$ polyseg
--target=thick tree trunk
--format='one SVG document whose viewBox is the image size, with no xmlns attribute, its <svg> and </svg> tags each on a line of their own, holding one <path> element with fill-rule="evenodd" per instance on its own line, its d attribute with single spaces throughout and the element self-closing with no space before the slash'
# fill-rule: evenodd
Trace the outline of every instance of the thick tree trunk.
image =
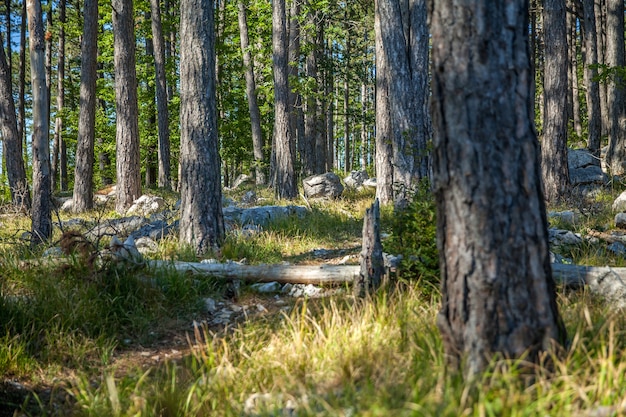
<svg viewBox="0 0 626 417">
<path fill-rule="evenodd" d="M 599 81 L 597 80 L 598 72 L 597 66 L 598 64 L 596 21 L 594 7 L 594 0 L 583 0 L 584 16 L 585 67 L 584 76 L 586 91 L 586 95 L 588 127 L 588 134 L 587 147 L 595 156 L 600 157 L 601 135 L 601 121 L 600 90 Z"/>
<path fill-rule="evenodd" d="M 97 69 L 97 46 L 98 24 L 98 0 L 85 0 L 83 14 L 84 18 L 83 35 L 81 49 L 81 59 L 80 106 L 76 155 L 75 176 L 73 192 L 73 211 L 79 213 L 93 208 L 93 184 L 95 132 L 96 91 Z M 103 166 L 100 171 L 104 172 Z"/>
<path fill-rule="evenodd" d="M 545 49 L 544 80 L 544 105 L 543 136 L 541 144 L 541 163 L 546 199 L 550 202 L 559 202 L 569 194 L 569 179 L 567 153 L 567 111 L 567 87 L 568 83 L 567 68 L 568 54 L 566 24 L 565 0 L 545 0 L 543 8 L 544 39 Z"/>
<path fill-rule="evenodd" d="M 375 13 L 375 43 L 376 65 L 376 101 L 375 106 L 376 128 L 376 181 L 377 179 L 376 198 L 383 204 L 387 204 L 393 201 L 393 187 L 392 146 L 391 144 L 392 138 L 390 106 L 389 101 L 388 71 L 388 58 L 383 44 L 381 22 L 381 17 L 379 13 Z M 381 0 L 375 0 L 377 4 Z"/>
<path fill-rule="evenodd" d="M 116 107 L 117 120 L 116 127 L 116 171 L 117 177 L 116 200 L 116 211 L 122 215 L 141 194 L 141 182 L 139 140 L 137 90 L 135 46 L 133 0 L 113 0 L 114 61 L 115 73 Z"/>
<path fill-rule="evenodd" d="M 626 173 L 626 92 L 624 88 L 624 79 L 615 72 L 610 79 L 607 91 L 607 102 L 609 114 L 609 145 L 606 156 L 607 163 L 613 175 L 620 175 Z M 620 0 L 606 0 L 607 14 L 606 26 L 607 30 L 606 37 L 606 64 L 609 68 L 622 67 L 626 65 L 625 54 L 624 29 L 624 3 Z"/>
<path fill-rule="evenodd" d="M 32 243 L 37 244 L 48 240 L 52 233 L 52 222 L 51 213 L 52 209 L 50 160 L 49 151 L 49 102 L 46 85 L 45 52 L 44 32 L 40 0 L 26 0 L 29 31 L 30 66 L 31 70 L 32 102 L 32 132 L 33 174 L 33 199 L 31 216 L 32 220 Z"/>
<path fill-rule="evenodd" d="M 262 185 L 266 183 L 266 178 L 264 168 L 264 151 L 263 153 L 264 142 L 262 134 L 260 110 L 258 105 L 254 72 L 254 65 L 249 48 L 248 26 L 247 24 L 246 9 L 242 0 L 238 4 L 238 21 L 240 33 L 240 40 L 245 70 L 246 90 L 250 115 L 254 162 L 255 181 L 257 185 Z"/>
<path fill-rule="evenodd" d="M 288 74 L 288 60 L 285 0 L 277 0 L 272 2 L 273 14 L 272 36 L 273 52 L 274 84 L 274 94 L 275 102 L 274 111 L 275 115 L 274 128 L 275 164 L 274 177 L 272 182 L 275 189 L 275 196 L 280 199 L 292 199 L 298 196 L 298 190 L 294 167 L 294 159 L 292 141 L 292 134 L 289 121 L 290 108 Z"/>
<path fill-rule="evenodd" d="M 442 279 L 442 307 L 437 320 L 446 356 L 452 366 L 459 367 L 463 364 L 465 376 L 471 378 L 482 372 L 495 355 L 538 362 L 542 351 L 549 349 L 554 342 L 564 340 L 564 329 L 557 309 L 555 289 L 550 267 L 546 214 L 542 190 L 538 143 L 534 130 L 533 93 L 528 37 L 528 2 L 523 0 L 496 2 L 485 0 L 441 0 L 434 3 L 431 19 L 433 66 L 434 181 L 437 209 L 437 233 Z"/>
<path fill-rule="evenodd" d="M 8 180 L 11 194 L 12 202 L 19 210 L 29 211 L 31 207 L 31 203 L 23 158 L 22 143 L 18 130 L 12 87 L 11 73 L 4 52 L 4 48 L 0 48 L 0 130 L 3 140 L 4 148 L 3 148 Z M 0 34 L 0 45 L 2 38 Z"/>
<path fill-rule="evenodd" d="M 166 74 L 165 67 L 166 63 L 165 58 L 165 44 L 162 26 L 160 5 L 159 0 L 151 0 L 151 16 L 152 38 L 155 67 L 155 74 L 158 128 L 158 186 L 161 188 L 171 189 L 170 149 L 169 121 Z"/>
<path fill-rule="evenodd" d="M 181 60 L 180 64 L 181 90 L 180 116 L 181 130 L 181 171 L 180 184 L 181 200 L 180 241 L 191 245 L 199 255 L 218 249 L 225 235 L 222 211 L 221 173 L 218 143 L 215 74 L 215 41 L 213 11 L 213 2 L 209 0 L 181 0 Z"/>
</svg>

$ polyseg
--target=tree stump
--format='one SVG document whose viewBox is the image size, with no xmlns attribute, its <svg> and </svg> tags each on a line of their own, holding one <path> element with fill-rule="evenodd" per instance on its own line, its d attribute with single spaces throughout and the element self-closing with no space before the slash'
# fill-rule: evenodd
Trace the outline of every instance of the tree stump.
<svg viewBox="0 0 626 417">
<path fill-rule="evenodd" d="M 378 199 L 376 199 L 372 206 L 366 210 L 363 226 L 362 239 L 362 250 L 360 256 L 360 273 L 354 283 L 353 290 L 355 295 L 362 298 L 376 290 L 381 284 L 385 271 L 382 247 L 380 236 L 380 212 Z"/>
</svg>

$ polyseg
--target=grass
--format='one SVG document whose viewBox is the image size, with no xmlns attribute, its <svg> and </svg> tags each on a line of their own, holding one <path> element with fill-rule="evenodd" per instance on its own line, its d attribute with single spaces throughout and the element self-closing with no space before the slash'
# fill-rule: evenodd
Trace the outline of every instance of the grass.
<svg viewBox="0 0 626 417">
<path fill-rule="evenodd" d="M 32 265 L 25 270 L 23 261 L 40 255 L 13 238 L 22 225 L 6 227 L 1 238 L 8 242 L 0 250 L 0 395 L 0 417 L 8 406 L 20 409 L 23 415 L 76 416 L 513 416 L 558 415 L 626 415 L 626 319 L 589 293 L 559 291 L 559 306 L 569 332 L 570 344 L 562 355 L 545 359 L 551 365 L 539 369 L 531 380 L 515 362 L 496 359 L 482 376 L 469 383 L 447 369 L 436 323 L 440 297 L 430 281 L 402 280 L 365 301 L 357 301 L 345 292 L 322 299 L 286 299 L 279 305 L 274 297 L 255 294 L 244 289 L 238 304 L 262 304 L 271 308 L 267 314 L 252 314 L 225 327 L 189 325 L 203 315 L 204 297 L 220 300 L 225 286 L 207 279 L 165 271 L 125 268 L 110 264 L 95 269 L 77 257 L 64 264 Z M 298 262 L 311 260 L 308 254 L 315 248 L 342 250 L 360 245 L 361 218 L 373 195 L 356 193 L 338 202 L 313 202 L 305 219 L 286 219 L 250 236 L 232 233 L 218 257 L 255 263 Z M 562 250 L 577 261 L 622 263 L 605 252 L 602 245 L 591 244 Z M 609 223 L 612 215 L 600 200 L 594 213 L 575 226 L 559 225 L 580 232 Z M 194 252 L 167 238 L 154 257 L 195 260 Z M 383 229 L 390 234 L 399 233 L 388 208 L 383 208 Z M 153 353 L 172 354 L 169 360 L 151 360 Z M 426 214 L 432 209 L 421 203 L 417 209 Z M 418 215 L 411 227 L 422 228 Z M 183 337 L 183 345 L 173 345 L 172 340 Z M 24 388 L 20 390 L 8 381 L 16 381 Z"/>
</svg>

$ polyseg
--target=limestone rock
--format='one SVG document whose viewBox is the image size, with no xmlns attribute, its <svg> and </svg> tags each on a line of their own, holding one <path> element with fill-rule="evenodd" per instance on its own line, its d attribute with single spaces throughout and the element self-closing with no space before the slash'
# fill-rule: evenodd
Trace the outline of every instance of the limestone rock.
<svg viewBox="0 0 626 417">
<path fill-rule="evenodd" d="M 340 196 L 344 189 L 339 177 L 335 174 L 330 172 L 324 174 L 309 176 L 303 180 L 304 193 L 307 198 L 336 198 Z"/>
</svg>

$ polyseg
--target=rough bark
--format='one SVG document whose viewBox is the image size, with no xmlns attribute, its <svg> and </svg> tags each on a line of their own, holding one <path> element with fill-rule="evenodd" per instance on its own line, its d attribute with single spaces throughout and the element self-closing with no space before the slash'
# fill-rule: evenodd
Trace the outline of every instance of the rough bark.
<svg viewBox="0 0 626 417">
<path fill-rule="evenodd" d="M 447 360 L 455 368 L 463 367 L 464 375 L 470 379 L 480 373 L 494 356 L 539 362 L 541 352 L 551 348 L 552 342 L 564 340 L 564 331 L 557 308 L 555 290 L 550 267 L 546 213 L 542 190 L 538 143 L 534 128 L 533 93 L 528 34 L 528 1 L 512 0 L 496 3 L 486 0 L 442 0 L 434 3 L 431 17 L 433 72 L 432 114 L 434 137 L 434 183 L 437 211 L 437 233 L 442 279 L 442 307 L 437 319 Z"/>
<path fill-rule="evenodd" d="M 558 202 L 567 196 L 569 189 L 569 179 L 567 155 L 567 111 L 567 87 L 568 83 L 567 68 L 568 54 L 566 24 L 565 0 L 545 0 L 543 7 L 544 40 L 545 50 L 544 73 L 544 106 L 543 135 L 541 145 L 541 162 L 546 199 L 550 202 Z"/>
<path fill-rule="evenodd" d="M 375 200 L 371 207 L 367 209 L 364 218 L 362 233 L 362 250 L 360 256 L 360 272 L 354 283 L 353 292 L 358 297 L 364 297 L 374 292 L 382 283 L 385 272 L 385 267 L 383 257 L 383 252 L 380 234 L 380 214 L 379 201 Z"/>
<path fill-rule="evenodd" d="M 141 182 L 139 140 L 137 90 L 133 0 L 113 0 L 112 4 L 113 10 L 114 54 L 116 105 L 116 172 L 117 176 L 116 199 L 116 211 L 121 214 L 125 212 L 141 194 Z"/>
<path fill-rule="evenodd" d="M 151 0 L 151 16 L 152 38 L 155 68 L 156 99 L 157 103 L 158 137 L 158 186 L 162 188 L 171 189 L 170 149 L 169 122 L 167 88 L 165 65 L 165 44 L 162 26 L 161 13 L 159 0 Z"/>
<path fill-rule="evenodd" d="M 209 0 L 181 0 L 181 50 L 180 63 L 181 93 L 180 113 L 181 135 L 181 174 L 180 181 L 181 203 L 180 240 L 192 246 L 199 255 L 218 248 L 222 242 L 225 234 L 222 212 L 222 199 L 220 175 L 220 161 L 218 148 L 217 117 L 215 83 L 215 41 L 213 11 L 213 2 Z"/>
<path fill-rule="evenodd" d="M 375 166 L 376 172 L 376 198 L 383 204 L 387 204 L 393 201 L 393 169 L 391 160 L 393 151 L 391 146 L 392 134 L 390 121 L 391 117 L 390 113 L 388 79 L 386 75 L 388 72 L 387 56 L 383 45 L 381 23 L 381 17 L 379 13 L 375 13 L 375 47 L 376 73 L 376 102 L 375 107 L 376 129 L 376 162 Z"/>
<path fill-rule="evenodd" d="M 292 141 L 292 134 L 289 121 L 290 108 L 289 103 L 288 60 L 285 0 L 277 0 L 272 2 L 273 16 L 272 35 L 274 79 L 274 129 L 275 165 L 273 183 L 276 198 L 291 199 L 297 197 L 298 193 L 294 165 L 294 159 Z"/>
<path fill-rule="evenodd" d="M 98 5 L 98 0 L 85 0 L 83 16 L 84 20 L 81 56 L 80 107 L 78 126 L 78 133 L 76 153 L 75 176 L 73 192 L 73 204 L 72 209 L 76 214 L 93 208 L 93 184 L 94 162 L 95 130 L 96 92 L 97 68 Z"/>
<path fill-rule="evenodd" d="M 20 35 L 19 67 L 18 82 L 18 133 L 23 144 L 22 148 L 24 153 L 24 160 L 28 161 L 27 143 L 26 139 L 25 128 L 26 119 L 25 112 L 25 91 L 26 69 L 26 35 L 27 21 L 26 0 L 22 4 Z"/>
<path fill-rule="evenodd" d="M 254 162 L 255 181 L 257 185 L 262 185 L 266 183 L 265 171 L 263 166 L 264 162 L 264 151 L 263 153 L 264 142 L 262 134 L 260 110 L 258 105 L 254 72 L 254 66 L 249 47 L 248 26 L 247 21 L 245 4 L 240 0 L 238 4 L 238 21 L 240 33 L 240 42 L 242 51 L 246 83 L 246 93 L 248 101 L 248 106 L 250 115 Z"/>
<path fill-rule="evenodd" d="M 587 147 L 595 156 L 600 157 L 601 135 L 601 121 L 600 90 L 599 81 L 597 80 L 598 72 L 597 68 L 598 62 L 596 21 L 594 7 L 594 0 L 583 0 L 584 20 L 585 63 L 584 78 L 586 90 L 586 95 L 588 127 L 588 132 Z"/>
<path fill-rule="evenodd" d="M 604 65 L 606 62 L 606 0 L 594 0 L 594 8 L 596 23 L 597 37 L 597 41 L 598 63 Z M 607 83 L 601 83 L 600 88 L 601 125 L 601 136 L 608 136 L 609 124 L 609 111 L 607 97 L 607 91 L 608 87 Z"/>
<path fill-rule="evenodd" d="M 427 109 L 428 93 L 428 60 L 429 40 L 426 22 L 427 13 L 425 0 L 412 0 L 405 2 L 394 0 L 378 0 L 375 6 L 379 21 L 381 47 L 385 51 L 384 55 L 387 71 L 381 76 L 386 77 L 388 93 L 391 129 L 392 158 L 394 189 L 394 199 L 398 202 L 408 199 L 417 181 L 428 176 L 428 155 L 427 144 L 430 138 L 430 123 Z"/>
<path fill-rule="evenodd" d="M 33 198 L 31 216 L 32 220 L 31 239 L 32 244 L 37 244 L 48 240 L 52 233 L 52 219 L 51 180 L 49 146 L 49 102 L 46 84 L 45 51 L 45 44 L 41 5 L 40 0 L 26 0 L 28 21 L 31 77 L 32 95 L 32 144 L 33 166 Z"/>
<path fill-rule="evenodd" d="M 26 211 L 30 210 L 31 203 L 23 158 L 22 141 L 18 131 L 14 100 L 12 93 L 11 73 L 4 52 L 4 48 L 0 48 L 0 130 L 3 141 L 7 175 L 11 194 L 12 202 L 17 208 Z M 2 37 L 0 34 L 0 45 Z"/>
<path fill-rule="evenodd" d="M 607 89 L 607 103 L 609 115 L 609 126 L 608 130 L 609 144 L 606 156 L 606 162 L 613 175 L 620 175 L 626 172 L 626 96 L 625 85 L 626 81 L 615 72 L 610 79 Z M 624 26 L 624 2 L 619 0 L 606 0 L 607 17 L 606 24 L 606 64 L 609 68 L 624 67 L 626 63 L 625 57 Z"/>
<path fill-rule="evenodd" d="M 311 80 L 313 86 L 304 101 L 305 108 L 304 113 L 304 134 L 299 144 L 300 152 L 300 157 L 302 161 L 302 175 L 305 177 L 315 174 L 319 174 L 317 167 L 317 162 L 316 145 L 319 133 L 318 122 L 320 115 L 320 110 L 318 104 L 317 96 L 319 83 L 318 62 L 318 46 L 316 43 L 315 29 L 307 31 L 306 39 L 315 46 L 310 48 L 310 50 L 306 57 L 305 66 L 306 76 L 307 80 Z M 318 21 L 319 17 L 317 13 L 311 10 L 308 14 L 307 18 L 309 27 L 317 28 Z"/>
<path fill-rule="evenodd" d="M 582 138 L 582 124 L 580 114 L 579 83 L 578 82 L 578 57 L 577 34 L 577 29 L 580 23 L 577 19 L 576 15 L 572 14 L 567 14 L 568 26 L 567 25 L 568 42 L 568 68 L 569 72 L 568 76 L 570 93 L 572 98 L 572 118 L 574 131 L 579 139 Z"/>
</svg>

